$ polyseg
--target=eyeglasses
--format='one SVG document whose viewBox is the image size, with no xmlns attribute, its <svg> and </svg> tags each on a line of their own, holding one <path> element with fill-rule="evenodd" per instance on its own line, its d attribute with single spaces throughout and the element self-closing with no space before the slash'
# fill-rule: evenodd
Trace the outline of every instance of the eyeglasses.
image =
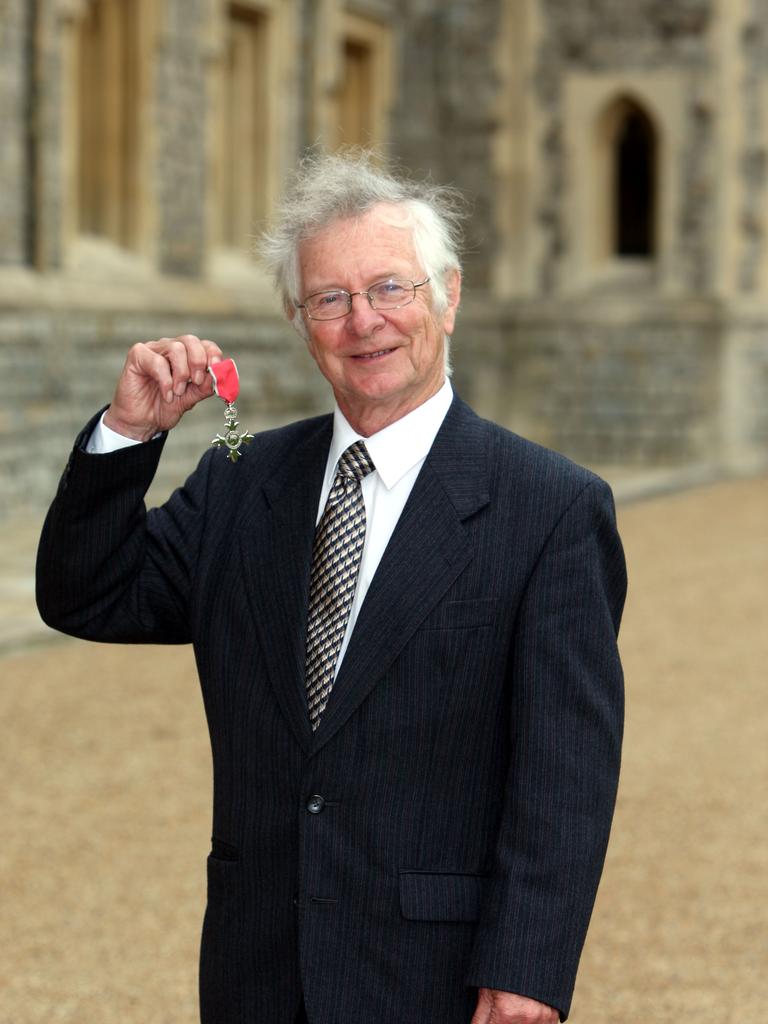
<svg viewBox="0 0 768 1024">
<path fill-rule="evenodd" d="M 418 283 L 398 277 L 393 277 L 372 285 L 368 289 L 351 293 L 342 289 L 323 291 L 308 296 L 297 308 L 305 311 L 308 318 L 323 321 L 341 318 L 349 314 L 352 309 L 352 298 L 356 295 L 366 295 L 372 309 L 379 310 L 396 309 L 406 306 L 414 301 L 417 289 L 429 283 L 429 277 Z"/>
</svg>

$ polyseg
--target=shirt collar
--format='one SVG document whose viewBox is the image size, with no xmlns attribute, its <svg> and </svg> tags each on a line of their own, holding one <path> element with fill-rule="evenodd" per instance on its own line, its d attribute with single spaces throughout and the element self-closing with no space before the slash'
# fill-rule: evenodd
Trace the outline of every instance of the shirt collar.
<svg viewBox="0 0 768 1024">
<path fill-rule="evenodd" d="M 436 394 L 409 413 L 370 437 L 364 438 L 352 428 L 337 405 L 334 410 L 334 426 L 329 461 L 334 473 L 339 459 L 348 446 L 357 440 L 364 440 L 370 456 L 383 483 L 388 490 L 395 486 L 403 476 L 428 454 L 453 399 L 453 391 L 447 377 L 441 388 Z"/>
</svg>

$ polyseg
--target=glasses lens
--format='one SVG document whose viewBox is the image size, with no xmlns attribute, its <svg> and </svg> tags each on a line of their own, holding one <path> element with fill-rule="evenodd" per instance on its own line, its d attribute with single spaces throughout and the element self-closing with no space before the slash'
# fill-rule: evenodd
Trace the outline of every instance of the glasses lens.
<svg viewBox="0 0 768 1024">
<path fill-rule="evenodd" d="M 413 281 L 397 278 L 392 278 L 375 284 L 368 290 L 375 308 L 396 308 L 410 303 L 414 298 L 415 291 Z"/>
<path fill-rule="evenodd" d="M 304 304 L 310 316 L 315 319 L 332 319 L 346 315 L 349 309 L 349 294 L 345 291 L 339 290 L 318 293 L 307 298 Z"/>
</svg>

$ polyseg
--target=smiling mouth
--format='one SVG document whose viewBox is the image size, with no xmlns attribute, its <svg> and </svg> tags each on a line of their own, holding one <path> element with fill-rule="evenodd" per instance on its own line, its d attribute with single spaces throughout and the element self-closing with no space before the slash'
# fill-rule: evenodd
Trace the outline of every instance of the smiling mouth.
<svg viewBox="0 0 768 1024">
<path fill-rule="evenodd" d="M 379 359 L 390 354 L 395 349 L 383 349 L 375 352 L 352 355 L 354 359 L 367 361 Z"/>
</svg>

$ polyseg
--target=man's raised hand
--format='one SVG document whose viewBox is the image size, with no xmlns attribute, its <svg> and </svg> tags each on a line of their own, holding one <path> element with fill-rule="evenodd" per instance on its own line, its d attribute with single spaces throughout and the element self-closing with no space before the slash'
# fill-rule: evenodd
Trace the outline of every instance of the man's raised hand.
<svg viewBox="0 0 768 1024">
<path fill-rule="evenodd" d="M 222 360 L 222 350 L 213 342 L 189 335 L 135 344 L 129 351 L 110 406 L 104 417 L 104 424 L 116 432 L 140 441 L 150 440 L 158 432 L 172 429 L 189 409 L 213 393 L 212 378 L 206 371 L 208 366 Z"/>
</svg>

